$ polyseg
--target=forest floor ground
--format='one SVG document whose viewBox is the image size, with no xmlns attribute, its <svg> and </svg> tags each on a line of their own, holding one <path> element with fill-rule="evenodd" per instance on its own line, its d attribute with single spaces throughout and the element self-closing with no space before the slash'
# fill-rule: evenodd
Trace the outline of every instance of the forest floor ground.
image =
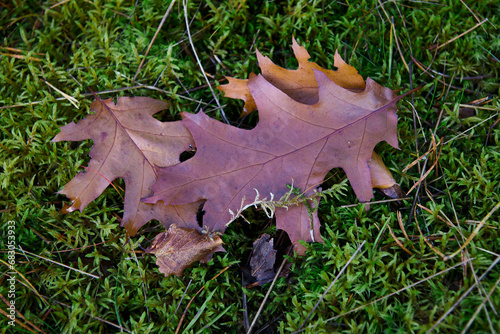
<svg viewBox="0 0 500 334">
<path fill-rule="evenodd" d="M 160 29 L 169 4 L 162 0 L 14 1 L 0 2 L 0 243 L 2 274 L 0 278 L 0 333 L 175 333 L 232 333 L 245 333 L 261 307 L 252 333 L 397 333 L 500 333 L 500 209 L 500 98 L 500 2 L 456 0 L 436 1 L 298 1 L 177 1 Z M 51 143 L 62 125 L 85 118 L 95 91 L 100 97 L 145 96 L 170 101 L 170 107 L 156 116 L 163 121 L 179 120 L 181 111 L 198 112 L 201 107 L 210 117 L 220 118 L 220 112 L 196 59 L 196 54 L 212 86 L 226 82 L 225 76 L 247 78 L 250 72 L 259 73 L 255 49 L 281 66 L 294 69 L 297 65 L 291 49 L 292 36 L 309 51 L 314 62 L 331 69 L 335 50 L 365 78 L 369 77 L 401 94 L 422 84 L 422 88 L 398 103 L 399 151 L 383 143 L 376 148 L 405 193 L 418 183 L 398 206 L 377 194 L 368 212 L 348 186 L 344 196 L 322 200 L 318 209 L 324 243 L 310 243 L 303 258 L 292 258 L 288 277 L 279 277 L 263 304 L 271 284 L 249 288 L 243 284 L 241 267 L 246 267 L 254 238 L 263 233 L 279 236 L 272 222 L 258 210 L 245 213 L 251 224 L 235 221 L 222 236 L 227 253 L 217 253 L 208 264 L 196 264 L 180 277 L 163 277 L 156 265 L 154 256 L 143 253 L 156 234 L 165 228 L 157 222 L 151 222 L 128 240 L 120 222 L 123 213 L 122 182 L 118 180 L 82 212 L 59 214 L 68 199 L 58 193 L 88 162 L 92 141 Z M 258 115 L 239 120 L 242 102 L 228 99 L 216 91 L 231 124 L 249 128 L 258 123 Z M 346 179 L 342 170 L 332 171 L 323 185 L 324 189 Z M 14 303 L 15 323 L 8 317 Z M 190 26 L 189 35 L 185 23 L 185 8 Z M 342 276 L 336 277 L 351 259 Z M 15 245 L 15 258 L 8 249 Z M 359 254 L 352 256 L 364 241 Z M 322 296 L 335 279 L 333 287 Z"/>
</svg>

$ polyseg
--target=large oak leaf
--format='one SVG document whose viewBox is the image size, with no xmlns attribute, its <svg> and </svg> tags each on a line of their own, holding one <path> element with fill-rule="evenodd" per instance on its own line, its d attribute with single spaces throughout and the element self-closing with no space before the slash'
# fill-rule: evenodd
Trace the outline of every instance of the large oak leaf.
<svg viewBox="0 0 500 334">
<path fill-rule="evenodd" d="M 160 201 L 174 205 L 178 205 L 205 199 L 203 224 L 211 230 L 224 231 L 231 218 L 230 210 L 236 213 L 241 206 L 252 202 L 255 196 L 255 188 L 263 196 L 279 198 L 288 191 L 287 184 L 293 184 L 309 196 L 332 168 L 339 167 L 344 170 L 359 200 L 363 202 L 371 200 L 373 193 L 368 162 L 377 143 L 385 141 L 397 148 L 395 93 L 368 78 L 364 92 L 356 93 L 343 88 L 332 81 L 322 71 L 314 71 L 318 89 L 318 103 L 311 105 L 299 103 L 270 83 L 261 75 L 249 79 L 248 85 L 259 112 L 259 122 L 255 128 L 250 130 L 236 128 L 207 117 L 202 111 L 197 114 L 182 113 L 183 123 L 190 131 L 197 145 L 197 152 L 192 159 L 177 165 L 158 169 L 158 181 L 153 187 L 155 195 L 145 201 L 149 203 Z M 303 252 L 298 240 L 320 241 L 319 222 L 314 212 L 311 218 L 304 204 L 276 211 L 277 228 L 285 230 L 299 253 Z"/>
<path fill-rule="evenodd" d="M 95 112 L 76 124 L 73 122 L 62 127 L 60 132 L 52 141 L 79 141 L 91 138 L 95 143 L 90 152 L 91 160 L 85 172 L 78 173 L 60 192 L 72 200 L 72 204 L 66 211 L 82 210 L 92 201 L 99 196 L 112 181 L 121 177 L 125 182 L 124 213 L 122 223 L 129 235 L 134 235 L 140 227 L 152 219 L 158 219 L 167 226 L 172 223 L 185 227 L 198 227 L 195 217 L 196 212 L 200 203 L 191 203 L 176 207 L 158 203 L 154 205 L 141 202 L 141 198 L 147 197 L 152 194 L 151 186 L 156 182 L 156 174 L 154 166 L 167 166 L 179 163 L 179 157 L 182 152 L 188 150 L 194 143 L 190 133 L 181 122 L 161 122 L 151 116 L 169 105 L 165 102 L 146 97 L 120 97 L 115 105 L 111 99 L 94 101 L 89 108 Z"/>
</svg>

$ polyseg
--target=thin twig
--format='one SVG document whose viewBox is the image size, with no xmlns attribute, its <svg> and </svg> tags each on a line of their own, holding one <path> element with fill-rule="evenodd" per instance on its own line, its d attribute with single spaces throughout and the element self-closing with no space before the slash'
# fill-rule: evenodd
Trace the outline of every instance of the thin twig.
<svg viewBox="0 0 500 334">
<path fill-rule="evenodd" d="M 449 268 L 439 272 L 424 279 L 420 281 L 414 283 L 404 288 L 398 290 L 390 294 L 371 302 L 356 308 L 350 311 L 343 313 L 331 318 L 327 319 L 326 322 L 332 321 L 339 318 L 351 313 L 356 312 L 372 304 L 373 304 L 397 294 L 422 283 L 442 274 L 443 274 L 455 268 L 473 260 L 475 258 L 472 258 L 472 259 L 461 262 Z"/>
<path fill-rule="evenodd" d="M 441 214 L 446 218 L 448 224 L 452 226 L 457 230 L 461 237 L 464 242 L 466 241 L 466 238 L 462 231 L 459 219 L 454 205 L 452 196 L 449 190 L 450 188 L 445 178 L 446 191 L 448 195 L 453 211 L 455 217 L 456 225 L 452 223 L 450 219 L 440 210 Z M 495 308 L 486 291 L 481 282 L 479 282 L 479 290 L 480 294 L 484 293 L 489 302 L 491 308 L 496 316 L 498 316 L 498 313 Z M 472 262 L 469 263 L 474 279 L 478 283 L 478 278 Z M 470 256 L 466 248 L 463 253 L 466 258 L 469 258 Z M 457 240 L 459 246 L 461 246 L 460 242 L 461 241 Z M 434 201 L 431 197 L 431 201 L 435 202 Z M 488 319 L 489 321 L 489 316 L 487 312 Z M 495 256 L 500 256 L 499 254 Z M 476 222 L 479 223 L 481 222 Z M 464 275 L 465 277 L 465 272 Z"/>
<path fill-rule="evenodd" d="M 437 78 L 437 77 L 432 74 L 428 72 L 427 73 L 428 69 L 424 69 L 423 65 L 417 60 L 412 56 L 411 57 L 412 59 L 417 66 L 418 67 L 425 72 L 421 73 L 421 74 L 425 73 L 434 79 L 446 86 L 448 86 L 454 89 L 461 90 L 462 90 L 469 93 L 475 93 L 473 90 L 465 88 L 452 85 L 448 84 L 442 80 Z M 434 72 L 437 72 L 435 71 L 431 70 Z"/>
<path fill-rule="evenodd" d="M 455 252 L 449 256 L 447 256 L 443 259 L 446 261 L 449 260 L 455 256 L 459 253 L 468 245 L 481 229 L 494 212 L 500 208 L 500 202 L 498 202 L 488 213 L 481 221 L 479 225 L 477 226 L 469 237 L 461 247 Z"/>
<path fill-rule="evenodd" d="M 173 320 L 175 315 L 177 312 L 187 292 L 189 288 L 191 283 L 192 283 L 192 279 L 190 279 L 190 280 L 181 298 L 181 299 L 178 304 L 176 308 L 176 309 L 172 315 L 171 320 L 170 318 L 170 322 L 171 324 Z"/>
<path fill-rule="evenodd" d="M 448 309 L 438 320 L 426 333 L 427 334 L 431 333 L 444 319 L 447 316 L 452 312 L 471 291 L 475 288 L 478 283 L 479 282 L 476 282 L 457 300 L 453 306 Z M 498 258 L 487 268 L 483 274 L 479 279 L 480 282 L 489 272 L 500 260 L 500 257 L 496 257 Z"/>
<path fill-rule="evenodd" d="M 71 270 L 73 270 L 82 274 L 89 276 L 93 278 L 99 279 L 100 277 L 83 271 L 66 265 L 52 260 L 38 255 L 21 249 L 22 252 L 38 258 L 42 259 L 61 266 Z"/>
<path fill-rule="evenodd" d="M 470 8 L 463 0 L 460 0 L 460 1 L 474 17 L 478 22 L 482 21 L 480 19 Z M 485 32 L 487 32 L 485 28 L 483 27 L 482 27 Z"/>
<path fill-rule="evenodd" d="M 135 81 L 140 71 L 149 52 L 156 38 L 167 18 L 176 0 L 172 0 L 172 1 L 169 6 L 160 23 L 151 41 L 139 66 L 133 78 L 133 81 Z"/>
<path fill-rule="evenodd" d="M 245 330 L 245 332 L 248 332 L 249 328 L 249 323 L 247 305 L 247 300 L 246 295 L 244 290 L 242 288 L 243 301 L 242 299 L 243 307 L 243 322 Z M 242 281 L 242 287 L 244 286 L 243 282 L 244 284 L 243 271 L 241 275 Z"/>
<path fill-rule="evenodd" d="M 185 21 L 187 32 L 190 44 L 194 55 L 197 61 L 199 67 L 208 85 L 213 96 L 220 111 L 221 115 L 221 116 L 226 123 L 229 124 L 229 122 L 225 114 L 215 93 L 205 72 L 197 53 L 193 43 L 189 27 L 187 8 L 187 0 L 184 0 L 183 3 L 184 7 Z"/>
<path fill-rule="evenodd" d="M 310 312 L 304 321 L 301 325 L 298 331 L 301 331 L 302 329 L 310 318 L 319 305 L 326 295 L 334 285 L 336 282 L 341 276 L 346 269 L 362 248 L 366 242 L 366 239 L 357 249 L 355 252 L 334 279 L 322 295 L 316 304 Z"/>
<path fill-rule="evenodd" d="M 378 204 L 397 201 L 408 200 L 412 198 L 408 197 L 402 197 L 404 198 L 389 199 L 374 201 L 362 202 L 346 205 L 340 206 L 340 208 L 348 208 L 357 206 L 360 204 L 370 204 L 370 205 L 374 204 Z"/>
<path fill-rule="evenodd" d="M 123 91 L 138 89 L 145 89 L 158 91 L 165 94 L 172 95 L 172 93 L 153 86 L 138 84 L 138 85 L 102 91 L 91 93 L 87 93 L 81 94 L 81 97 L 85 97 L 94 96 L 94 94 L 99 95 Z M 11 108 L 24 107 L 39 104 L 45 102 L 43 99 L 38 101 L 29 102 L 15 105 L 4 106 L 0 107 L 0 109 L 7 109 Z M 190 101 L 205 105 L 208 105 L 208 103 L 201 101 L 196 100 L 176 93 L 176 97 L 178 97 Z M 63 97 L 61 98 L 54 98 L 55 101 L 68 100 Z"/>
<path fill-rule="evenodd" d="M 256 314 L 247 332 L 247 334 L 251 334 L 252 329 L 256 323 L 257 320 L 269 296 L 271 292 L 278 277 L 279 277 L 282 270 L 287 260 L 283 258 L 283 260 L 268 290 Z"/>
<path fill-rule="evenodd" d="M 470 32 L 483 24 L 488 21 L 488 18 L 485 19 L 477 24 L 473 27 L 455 37 L 442 44 L 438 46 L 432 47 L 428 50 L 431 50 L 435 48 L 438 50 L 448 44 L 452 42 Z"/>
<path fill-rule="evenodd" d="M 462 132 L 457 135 L 449 140 L 443 143 L 445 144 L 442 145 L 445 145 L 461 136 L 462 136 L 466 133 L 470 131 L 476 127 L 488 121 L 493 118 L 497 117 L 500 114 L 498 113 L 495 114 L 477 124 L 470 128 L 465 131 Z"/>
<path fill-rule="evenodd" d="M 478 314 L 486 304 L 486 301 L 490 301 L 490 297 L 492 294 L 496 289 L 500 282 L 500 276 L 495 283 L 494 282 L 493 286 L 488 293 L 474 313 L 473 315 L 464 328 L 461 333 L 464 334 L 468 331 L 467 330 L 474 321 Z M 485 308 L 485 313 L 487 313 L 487 311 Z"/>
</svg>

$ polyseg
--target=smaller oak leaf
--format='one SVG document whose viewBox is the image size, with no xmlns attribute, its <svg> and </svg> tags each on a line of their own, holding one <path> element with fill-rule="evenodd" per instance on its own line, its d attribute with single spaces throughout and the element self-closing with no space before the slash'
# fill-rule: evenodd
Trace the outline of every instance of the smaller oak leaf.
<svg viewBox="0 0 500 334">
<path fill-rule="evenodd" d="M 190 203 L 183 206 L 167 206 L 162 203 L 152 205 L 141 202 L 141 198 L 147 197 L 152 194 L 151 186 L 156 182 L 155 166 L 167 166 L 179 163 L 179 155 L 195 144 L 189 132 L 180 122 L 160 122 L 151 116 L 168 107 L 168 103 L 146 97 L 119 97 L 115 106 L 111 99 L 94 101 L 89 108 L 95 112 L 77 123 L 72 122 L 62 127 L 60 133 L 51 141 L 79 141 L 93 138 L 94 144 L 90 152 L 91 159 L 86 171 L 78 173 L 59 193 L 64 194 L 73 201 L 71 206 L 63 211 L 70 212 L 78 209 L 81 211 L 92 201 L 99 196 L 112 181 L 121 177 L 125 182 L 124 213 L 122 223 L 132 237 L 139 228 L 152 219 L 157 219 L 165 223 L 176 223 L 190 227 L 197 226 L 195 215 L 200 203 Z"/>
<path fill-rule="evenodd" d="M 267 57 L 263 56 L 257 49 L 257 58 L 263 75 L 266 80 L 279 89 L 298 102 L 312 105 L 318 102 L 318 85 L 315 78 L 314 69 L 323 73 L 331 80 L 341 87 L 354 92 L 362 92 L 365 88 L 365 82 L 363 78 L 353 66 L 347 64 L 337 52 L 335 52 L 334 59 L 334 66 L 338 69 L 334 71 L 322 68 L 318 64 L 309 61 L 310 56 L 306 49 L 298 44 L 294 37 L 292 47 L 299 65 L 298 69 L 294 70 L 286 69 L 276 65 Z M 245 101 L 245 105 L 241 116 L 248 114 L 257 109 L 254 101 L 248 87 L 248 80 L 236 79 L 226 77 L 230 83 L 216 87 L 220 90 L 224 91 L 226 97 L 240 99 Z"/>
<path fill-rule="evenodd" d="M 210 235 L 210 233 L 201 233 L 195 229 L 178 227 L 174 224 L 171 224 L 167 232 L 163 232 L 157 235 L 151 245 L 146 251 L 153 254 L 157 257 L 156 263 L 159 267 L 159 271 L 168 276 L 172 275 L 181 276 L 183 271 L 197 261 L 208 262 L 214 251 L 221 251 L 223 242 L 218 235 Z"/>
<path fill-rule="evenodd" d="M 241 99 L 245 102 L 243 111 L 241 115 L 242 116 L 250 113 L 256 109 L 256 105 L 254 100 L 248 87 L 248 79 L 238 79 L 230 77 L 226 77 L 228 84 L 219 86 L 217 88 L 222 91 L 225 92 L 225 96 L 229 98 Z M 254 76 L 255 74 L 251 72 L 250 77 Z"/>
</svg>

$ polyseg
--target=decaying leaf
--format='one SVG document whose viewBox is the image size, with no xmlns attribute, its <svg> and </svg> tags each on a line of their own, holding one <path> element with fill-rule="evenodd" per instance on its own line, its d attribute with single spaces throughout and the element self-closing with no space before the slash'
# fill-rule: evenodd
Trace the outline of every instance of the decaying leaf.
<svg viewBox="0 0 500 334">
<path fill-rule="evenodd" d="M 159 267 L 159 271 L 163 273 L 167 276 L 172 275 L 181 276 L 183 271 L 197 261 L 208 262 L 214 251 L 221 251 L 223 242 L 219 236 L 208 233 L 202 233 L 195 229 L 177 227 L 175 224 L 171 224 L 167 232 L 163 232 L 157 235 L 151 245 L 146 251 L 155 255 L 158 258 L 156 262 Z"/>
<path fill-rule="evenodd" d="M 253 243 L 253 253 L 250 262 L 251 274 L 257 281 L 261 285 L 265 284 L 273 279 L 275 275 L 274 266 L 275 264 L 277 251 L 274 248 L 274 243 L 272 238 L 268 234 L 264 234 Z"/>
<path fill-rule="evenodd" d="M 319 103 L 311 105 L 300 103 L 291 98 L 260 75 L 249 79 L 248 85 L 259 111 L 259 122 L 253 130 L 239 129 L 210 118 L 202 112 L 196 114 L 182 113 L 183 122 L 193 136 L 198 150 L 193 158 L 177 165 L 158 169 L 158 181 L 153 187 L 155 195 L 145 201 L 149 203 L 160 201 L 174 205 L 178 205 L 205 199 L 203 224 L 212 230 L 224 231 L 231 218 L 230 210 L 236 212 L 243 205 L 252 201 L 256 189 L 264 196 L 280 198 L 288 191 L 286 184 L 293 184 L 309 196 L 332 168 L 339 167 L 343 168 L 359 200 L 365 203 L 372 198 L 373 192 L 368 162 L 377 143 L 384 140 L 393 146 L 397 147 L 395 94 L 389 89 L 381 86 L 368 78 L 365 91 L 358 93 L 347 90 L 334 83 L 322 71 L 314 71 L 318 88 Z M 302 205 L 276 210 L 277 228 L 287 232 L 298 253 L 304 253 L 299 240 L 320 241 L 319 226 L 315 210 L 308 212 L 307 207 Z"/>
<path fill-rule="evenodd" d="M 111 99 L 94 101 L 89 108 L 94 112 L 76 124 L 72 122 L 62 127 L 60 133 L 51 141 L 76 141 L 91 139 L 95 142 L 90 152 L 91 160 L 85 172 L 78 173 L 60 192 L 72 200 L 72 204 L 66 211 L 82 210 L 92 201 L 99 196 L 110 183 L 117 178 L 123 178 L 125 184 L 124 213 L 122 223 L 132 237 L 140 227 L 152 219 L 156 219 L 189 227 L 197 226 L 196 218 L 192 217 L 198 209 L 199 204 L 192 203 L 176 208 L 159 203 L 154 205 L 141 202 L 142 198 L 150 196 L 152 192 L 151 187 L 156 180 L 156 176 L 154 166 L 166 166 L 179 163 L 179 155 L 195 144 L 188 130 L 179 122 L 160 122 L 151 116 L 169 106 L 166 102 L 146 97 L 119 97 L 116 106 Z"/>
</svg>

